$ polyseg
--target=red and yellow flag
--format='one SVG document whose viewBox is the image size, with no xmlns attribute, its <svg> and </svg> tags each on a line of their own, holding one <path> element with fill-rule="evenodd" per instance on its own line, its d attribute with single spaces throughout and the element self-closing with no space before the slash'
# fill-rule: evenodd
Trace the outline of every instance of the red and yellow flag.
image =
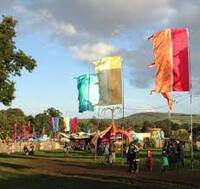
<svg viewBox="0 0 200 189">
<path fill-rule="evenodd" d="M 162 94 L 164 98 L 166 98 L 168 102 L 169 108 L 172 109 L 173 104 L 173 100 L 169 98 L 168 92 L 175 91 L 190 91 L 189 70 L 189 66 L 188 33 L 188 29 L 184 28 L 176 28 L 174 29 L 166 29 L 156 33 L 150 38 L 152 38 L 154 54 L 154 61 L 156 72 L 156 77 L 155 81 L 156 85 L 154 91 Z"/>
</svg>

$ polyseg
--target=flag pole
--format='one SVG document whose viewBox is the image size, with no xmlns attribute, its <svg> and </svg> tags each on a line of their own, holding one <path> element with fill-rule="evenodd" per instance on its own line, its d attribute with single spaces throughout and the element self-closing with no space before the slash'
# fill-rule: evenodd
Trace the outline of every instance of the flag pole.
<svg viewBox="0 0 200 189">
<path fill-rule="evenodd" d="M 122 130 L 124 130 L 124 123 L 125 111 L 124 96 L 124 83 L 123 70 L 122 57 L 121 60 L 121 74 L 122 88 Z M 123 148 L 124 138 L 122 133 L 122 153 L 121 151 L 122 155 L 121 153 L 122 157 L 122 164 L 124 164 L 124 161 L 123 154 L 124 156 L 123 152 Z"/>
<path fill-rule="evenodd" d="M 190 123 L 191 127 L 190 125 L 191 135 L 191 166 L 193 171 L 193 164 L 194 156 L 193 158 L 194 154 L 193 150 L 194 152 L 193 147 L 193 122 L 192 107 L 192 92 L 190 88 Z"/>
<path fill-rule="evenodd" d="M 191 167 L 193 171 L 193 162 L 194 158 L 193 145 L 193 121 L 192 106 L 192 86 L 191 71 L 191 64 L 190 51 L 189 36 L 189 32 L 187 28 L 188 40 L 188 50 L 189 66 L 189 79 L 190 89 L 189 93 L 190 97 L 190 103 L 189 101 L 190 107 L 190 122 L 191 138 Z"/>
<path fill-rule="evenodd" d="M 100 121 L 99 118 L 100 120 L 100 108 L 97 113 L 97 117 L 98 121 L 97 123 L 96 136 L 98 133 Z M 97 160 L 97 149 L 98 135 L 95 142 L 95 163 Z"/>
<path fill-rule="evenodd" d="M 90 74 L 89 74 L 88 87 L 88 102 L 90 98 Z M 90 109 L 89 104 L 89 103 L 86 104 L 88 105 L 87 109 Z"/>
<path fill-rule="evenodd" d="M 169 110 L 168 113 L 168 119 L 171 120 L 171 110 Z"/>
</svg>

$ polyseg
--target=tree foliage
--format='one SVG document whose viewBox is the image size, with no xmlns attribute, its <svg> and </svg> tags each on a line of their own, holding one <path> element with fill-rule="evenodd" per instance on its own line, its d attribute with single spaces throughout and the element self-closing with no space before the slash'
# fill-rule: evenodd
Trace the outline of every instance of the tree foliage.
<svg viewBox="0 0 200 189">
<path fill-rule="evenodd" d="M 36 66 L 36 62 L 32 57 L 27 55 L 21 50 L 16 48 L 14 38 L 16 37 L 16 33 L 15 29 L 17 22 L 16 20 L 11 17 L 3 17 L 2 23 L 1 21 L 0 24 L 0 102 L 1 102 L 5 105 L 9 105 L 12 101 L 14 99 L 15 83 L 10 79 L 16 76 L 21 76 L 22 70 L 24 69 L 31 73 Z"/>
<path fill-rule="evenodd" d="M 53 117 L 61 117 L 62 113 L 58 110 L 52 107 L 50 108 L 49 108 L 45 111 L 43 112 L 46 113 L 48 116 Z"/>
</svg>

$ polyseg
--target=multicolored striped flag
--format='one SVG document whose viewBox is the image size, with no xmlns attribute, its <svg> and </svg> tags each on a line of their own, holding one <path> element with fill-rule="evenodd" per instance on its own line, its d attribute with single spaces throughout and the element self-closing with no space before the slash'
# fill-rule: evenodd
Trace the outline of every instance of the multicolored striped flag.
<svg viewBox="0 0 200 189">
<path fill-rule="evenodd" d="M 166 98 L 168 102 L 169 108 L 172 109 L 173 104 L 173 100 L 169 97 L 168 92 L 177 91 L 190 91 L 189 66 L 189 43 L 188 39 L 189 35 L 188 29 L 184 28 L 175 28 L 173 29 L 166 29 L 156 33 L 150 37 L 152 39 L 154 54 L 154 63 L 150 65 L 150 67 L 155 66 L 156 72 L 156 77 L 155 81 L 156 85 L 154 91 L 162 94 L 164 98 Z"/>
<path fill-rule="evenodd" d="M 81 113 L 88 110 L 89 111 L 94 111 L 94 106 L 98 103 L 99 99 L 99 91 L 98 80 L 98 76 L 95 74 L 86 74 L 79 76 L 77 79 L 78 96 L 79 104 L 79 112 Z"/>
<path fill-rule="evenodd" d="M 55 132 L 58 132 L 59 130 L 59 120 L 60 122 L 59 117 L 54 117 L 55 128 Z"/>
<path fill-rule="evenodd" d="M 114 56 L 112 57 L 106 57 L 101 59 L 94 62 L 95 66 L 95 69 L 98 75 L 99 79 L 99 89 L 100 97 L 98 105 L 109 105 L 122 104 L 122 89 L 121 70 L 121 57 L 119 56 Z"/>
<path fill-rule="evenodd" d="M 58 132 L 59 130 L 59 117 L 50 117 L 49 119 L 49 123 L 51 127 L 53 132 Z"/>
</svg>

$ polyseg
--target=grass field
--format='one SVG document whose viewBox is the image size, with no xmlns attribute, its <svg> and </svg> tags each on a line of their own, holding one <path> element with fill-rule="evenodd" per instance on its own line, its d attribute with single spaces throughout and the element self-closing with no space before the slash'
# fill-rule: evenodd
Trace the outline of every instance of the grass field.
<svg viewBox="0 0 200 189">
<path fill-rule="evenodd" d="M 122 163 L 122 159 L 117 157 L 117 161 L 113 166 L 103 167 L 102 168 L 100 156 L 95 162 L 94 155 L 84 152 L 71 152 L 67 157 L 61 152 L 42 152 L 36 152 L 35 156 L 31 157 L 27 157 L 21 154 L 8 155 L 4 154 L 0 154 L 0 188 L 5 189 L 23 189 L 28 188 L 32 189 L 45 188 L 51 189 L 56 188 L 62 189 L 63 188 L 72 189 L 81 188 L 85 189 L 92 188 L 98 189 L 101 188 L 128 188 L 126 189 L 133 188 L 176 188 L 199 188 L 200 182 L 200 162 L 195 160 L 195 169 L 191 172 L 190 165 L 190 160 L 186 160 L 186 167 L 182 168 L 178 166 L 174 168 L 170 168 L 166 174 L 161 174 L 159 162 L 160 155 L 160 151 L 154 151 L 155 166 L 152 174 L 146 170 L 144 162 L 145 152 L 140 152 L 140 174 L 134 175 L 127 171 L 127 165 Z"/>
</svg>

